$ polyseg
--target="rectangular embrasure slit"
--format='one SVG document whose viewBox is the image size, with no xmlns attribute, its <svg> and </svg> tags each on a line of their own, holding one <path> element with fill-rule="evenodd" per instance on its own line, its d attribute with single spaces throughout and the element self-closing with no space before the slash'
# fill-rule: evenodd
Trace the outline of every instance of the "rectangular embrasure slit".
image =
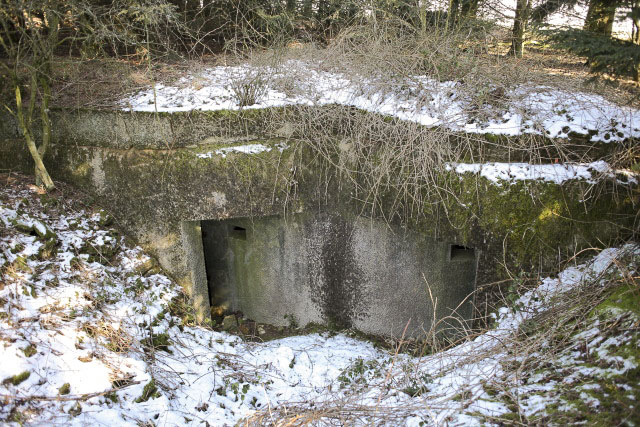
<svg viewBox="0 0 640 427">
<path fill-rule="evenodd" d="M 236 226 L 231 226 L 230 228 L 229 237 L 241 240 L 246 240 L 247 238 L 246 229 L 242 227 Z"/>
<path fill-rule="evenodd" d="M 465 260 L 469 260 L 475 258 L 475 252 L 473 248 L 469 248 L 461 245 L 452 244 L 450 247 L 449 261 Z"/>
</svg>

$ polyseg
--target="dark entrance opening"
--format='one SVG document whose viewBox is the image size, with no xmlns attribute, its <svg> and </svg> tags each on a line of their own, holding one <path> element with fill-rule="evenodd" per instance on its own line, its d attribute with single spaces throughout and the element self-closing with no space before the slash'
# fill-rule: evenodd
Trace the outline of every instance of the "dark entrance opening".
<svg viewBox="0 0 640 427">
<path fill-rule="evenodd" d="M 471 260 L 475 259 L 475 249 L 471 248 L 460 245 L 455 244 L 451 244 L 449 248 L 449 261 L 464 261 Z"/>
<path fill-rule="evenodd" d="M 238 252 L 237 245 L 244 245 L 247 240 L 247 228 L 235 224 L 232 220 L 205 220 L 201 222 L 203 249 L 204 254 L 209 300 L 212 318 L 216 319 L 237 310 L 236 304 L 237 300 L 236 290 L 233 282 L 234 266 L 234 252 Z"/>
</svg>

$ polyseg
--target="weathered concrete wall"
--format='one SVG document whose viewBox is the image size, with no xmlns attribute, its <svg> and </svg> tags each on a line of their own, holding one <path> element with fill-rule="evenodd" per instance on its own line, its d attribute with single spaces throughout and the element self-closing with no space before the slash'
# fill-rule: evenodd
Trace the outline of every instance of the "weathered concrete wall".
<svg viewBox="0 0 640 427">
<path fill-rule="evenodd" d="M 193 297 L 201 319 L 208 314 L 202 248 L 199 221 L 204 219 L 269 215 L 282 212 L 281 204 L 272 198 L 288 191 L 286 176 L 273 171 L 279 162 L 286 172 L 287 157 L 276 150 L 261 156 L 246 156 L 246 162 L 220 158 L 204 159 L 196 157 L 199 152 L 190 149 L 172 150 L 126 150 L 86 146 L 76 147 L 57 144 L 52 150 L 49 170 L 54 177 L 78 185 L 96 196 L 96 200 L 112 212 L 126 232 L 157 257 L 159 261 Z"/>
<path fill-rule="evenodd" d="M 414 326 L 429 319 L 431 303 L 424 298 L 424 273 L 442 310 L 450 308 L 469 291 L 470 273 L 443 258 L 450 243 L 477 248 L 477 284 L 482 286 L 507 277 L 506 268 L 541 271 L 551 267 L 558 257 L 587 246 L 611 243 L 634 233 L 638 199 L 637 187 L 620 188 L 609 181 L 595 187 L 580 181 L 561 185 L 539 182 L 526 182 L 500 187 L 475 176 L 442 175 L 447 191 L 435 199 L 426 199 L 422 217 L 405 224 L 407 231 L 394 221 L 387 228 L 385 220 L 357 218 L 363 208 L 348 180 L 343 180 L 330 163 L 318 161 L 312 150 L 290 138 L 287 110 L 275 109 L 271 112 L 257 111 L 158 115 L 145 113 L 56 111 L 52 148 L 45 161 L 53 177 L 83 188 L 115 216 L 120 226 L 158 259 L 191 296 L 203 319 L 207 315 L 209 302 L 206 276 L 201 221 L 246 218 L 267 222 L 283 217 L 293 228 L 283 227 L 280 218 L 257 241 L 274 247 L 257 257 L 254 252 L 246 260 L 266 267 L 254 270 L 237 267 L 238 275 L 248 275 L 237 282 L 236 308 L 256 314 L 254 319 L 284 323 L 283 314 L 297 314 L 301 323 L 306 319 L 343 322 L 370 332 L 397 333 L 399 325 L 411 318 Z M 5 143 L 0 144 L 0 168 L 31 171 L 32 164 L 14 125 L 7 119 L 0 128 Z M 203 158 L 197 156 L 230 145 L 255 140 L 273 149 L 253 156 L 239 153 Z M 326 303 L 334 298 L 355 302 L 344 316 L 340 305 Z M 259 299 L 256 289 L 241 290 L 252 283 L 273 287 Z M 286 278 L 287 288 L 277 288 L 276 277 Z M 286 259 L 275 257 L 281 250 L 297 255 Z M 395 201 L 394 194 L 380 194 L 380 200 Z M 287 143 L 291 147 L 281 152 L 275 144 Z M 300 284 L 293 278 L 304 275 L 309 279 Z M 290 263 L 297 259 L 307 267 Z M 340 263 L 348 258 L 353 264 Z"/>
<path fill-rule="evenodd" d="M 408 333 L 418 333 L 431 325 L 435 300 L 431 301 L 429 289 L 438 300 L 436 318 L 443 318 L 456 309 L 461 318 L 470 318 L 472 313 L 471 300 L 461 303 L 475 288 L 476 256 L 449 256 L 451 245 L 433 240 L 407 229 L 392 229 L 385 223 L 353 216 L 300 214 L 287 217 L 243 218 L 203 222 L 204 250 L 211 287 L 210 294 L 220 302 L 231 301 L 231 309 L 241 311 L 250 318 L 259 319 L 275 325 L 285 325 L 294 319 L 299 324 L 328 322 L 339 327 L 354 327 L 365 332 L 400 336 L 409 321 Z"/>
<path fill-rule="evenodd" d="M 159 113 L 137 113 L 118 111 L 73 110 L 53 109 L 51 119 L 54 124 L 52 138 L 62 144 L 69 145 L 86 145 L 125 149 L 134 148 L 157 149 L 175 149 L 204 144 L 215 145 L 234 143 L 263 138 L 268 129 L 273 136 L 282 136 L 278 128 L 272 128 L 269 124 L 286 119 L 286 110 L 282 109 L 231 111 L 226 110 L 206 112 L 196 111 L 177 114 Z"/>
</svg>

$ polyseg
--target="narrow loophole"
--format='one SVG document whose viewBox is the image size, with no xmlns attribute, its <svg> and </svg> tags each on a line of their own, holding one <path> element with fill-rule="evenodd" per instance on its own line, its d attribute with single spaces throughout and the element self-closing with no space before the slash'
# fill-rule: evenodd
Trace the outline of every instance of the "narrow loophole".
<svg viewBox="0 0 640 427">
<path fill-rule="evenodd" d="M 233 238 L 240 240 L 246 240 L 246 229 L 242 227 L 237 226 L 233 226 L 229 234 L 230 237 Z"/>
</svg>

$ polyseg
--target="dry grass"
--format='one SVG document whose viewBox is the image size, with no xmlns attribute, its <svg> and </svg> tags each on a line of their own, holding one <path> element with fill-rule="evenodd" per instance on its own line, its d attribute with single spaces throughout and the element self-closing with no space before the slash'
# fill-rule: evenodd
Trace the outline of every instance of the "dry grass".
<svg viewBox="0 0 640 427">
<path fill-rule="evenodd" d="M 457 198 L 443 171 L 446 163 L 500 161 L 519 161 L 533 164 L 606 160 L 614 167 L 626 168 L 636 163 L 639 155 L 634 141 L 618 144 L 605 156 L 594 154 L 591 142 L 565 141 L 532 134 L 489 141 L 481 135 L 455 133 L 443 127 L 427 129 L 420 125 L 382 116 L 361 113 L 349 107 L 334 106 L 326 109 L 298 108 L 292 115 L 293 131 L 291 137 L 312 148 L 318 158 L 327 164 L 327 171 L 337 168 L 339 178 L 355 188 L 354 198 L 362 207 L 362 214 L 391 221 L 419 218 L 429 204 Z M 270 66 L 277 74 L 268 81 L 273 87 L 289 95 L 295 95 L 309 70 L 304 67 L 296 68 L 294 60 L 343 75 L 353 82 L 360 82 L 361 94 L 400 95 L 429 102 L 431 90 L 414 76 L 427 75 L 441 81 L 455 81 L 459 98 L 466 99 L 465 113 L 479 121 L 500 117 L 510 101 L 506 93 L 522 84 L 533 89 L 537 86 L 557 87 L 570 97 L 573 92 L 585 90 L 586 68 L 579 64 L 579 59 L 557 51 L 539 49 L 523 60 L 495 53 L 502 47 L 501 37 L 506 36 L 502 30 L 447 32 L 419 34 L 405 32 L 401 24 L 388 21 L 375 28 L 365 25 L 348 28 L 324 48 L 309 46 L 258 51 L 249 57 L 248 62 L 257 67 Z M 589 88 L 616 102 L 633 103 L 633 92 L 627 93 L 622 85 L 615 88 L 592 82 Z M 280 123 L 275 121 L 267 133 L 276 133 Z M 550 69 L 566 71 L 565 75 L 551 75 Z M 600 190 L 588 190 L 594 195 Z"/>
</svg>

